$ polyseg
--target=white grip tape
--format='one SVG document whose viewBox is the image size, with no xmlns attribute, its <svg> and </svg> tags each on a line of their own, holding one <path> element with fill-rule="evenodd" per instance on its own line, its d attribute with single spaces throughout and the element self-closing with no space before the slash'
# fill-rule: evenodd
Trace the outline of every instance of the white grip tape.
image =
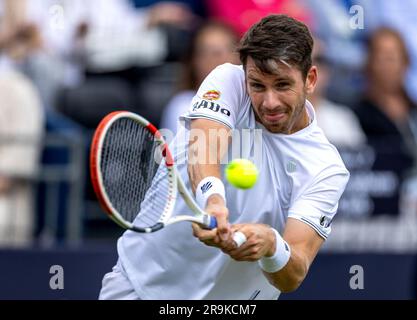
<svg viewBox="0 0 417 320">
<path fill-rule="evenodd" d="M 207 200 L 211 195 L 216 194 L 220 195 L 224 200 L 226 204 L 225 192 L 225 188 L 223 182 L 218 178 L 213 176 L 209 176 L 201 180 L 198 185 L 196 189 L 196 201 L 200 208 L 205 209 L 207 202 Z"/>
<path fill-rule="evenodd" d="M 248 240 L 247 239 L 245 235 L 242 232 L 238 231 L 234 233 L 233 238 L 233 239 L 236 244 L 237 249 L 239 247 L 244 243 Z"/>
<path fill-rule="evenodd" d="M 280 270 L 285 267 L 289 260 L 291 255 L 291 250 L 288 244 L 274 228 L 270 228 L 274 231 L 276 238 L 276 249 L 274 255 L 270 257 L 265 257 L 261 258 L 258 262 L 262 270 L 269 273 L 274 273 Z"/>
</svg>

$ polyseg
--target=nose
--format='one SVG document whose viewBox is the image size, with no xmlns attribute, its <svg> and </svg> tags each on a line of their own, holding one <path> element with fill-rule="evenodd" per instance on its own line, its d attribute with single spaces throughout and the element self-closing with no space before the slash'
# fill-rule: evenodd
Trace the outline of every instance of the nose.
<svg viewBox="0 0 417 320">
<path fill-rule="evenodd" d="M 263 97 L 263 102 L 262 104 L 263 108 L 271 110 L 276 109 L 279 105 L 279 100 L 276 94 L 273 90 L 266 90 Z"/>
</svg>

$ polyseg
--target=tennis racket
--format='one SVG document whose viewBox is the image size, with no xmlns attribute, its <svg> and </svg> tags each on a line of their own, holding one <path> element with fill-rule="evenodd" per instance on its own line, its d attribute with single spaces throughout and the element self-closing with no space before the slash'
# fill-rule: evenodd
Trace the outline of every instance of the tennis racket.
<svg viewBox="0 0 417 320">
<path fill-rule="evenodd" d="M 137 114 L 126 111 L 117 111 L 109 114 L 101 121 L 95 132 L 92 143 L 90 157 L 90 171 L 93 187 L 100 204 L 109 217 L 121 227 L 137 232 L 144 233 L 154 232 L 172 224 L 183 221 L 195 222 L 207 229 L 213 229 L 218 226 L 215 217 L 209 215 L 197 205 L 177 171 L 173 157 L 162 135 L 151 123 Z M 178 192 L 195 215 L 173 215 L 173 211 Z M 245 234 L 237 232 L 232 236 L 238 247 L 246 241 Z"/>
</svg>

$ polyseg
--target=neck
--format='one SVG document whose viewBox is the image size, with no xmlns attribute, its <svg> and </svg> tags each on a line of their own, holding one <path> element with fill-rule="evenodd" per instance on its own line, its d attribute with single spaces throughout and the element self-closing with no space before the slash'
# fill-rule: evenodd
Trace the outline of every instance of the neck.
<svg viewBox="0 0 417 320">
<path fill-rule="evenodd" d="M 382 100 L 386 97 L 398 97 L 402 96 L 402 92 L 401 88 L 396 88 L 390 87 L 383 89 L 379 86 L 377 86 L 370 84 L 370 85 L 367 91 L 370 98 L 374 100 Z"/>
<path fill-rule="evenodd" d="M 308 114 L 307 109 L 304 105 L 304 107 L 301 113 L 298 120 L 290 131 L 290 134 L 292 134 L 301 130 L 305 128 L 309 125 L 309 119 L 310 121 Z"/>
<path fill-rule="evenodd" d="M 310 96 L 309 95 L 308 99 L 312 104 L 315 110 L 317 110 L 318 109 L 321 102 L 323 100 L 321 96 L 319 95 L 314 94 Z"/>
</svg>

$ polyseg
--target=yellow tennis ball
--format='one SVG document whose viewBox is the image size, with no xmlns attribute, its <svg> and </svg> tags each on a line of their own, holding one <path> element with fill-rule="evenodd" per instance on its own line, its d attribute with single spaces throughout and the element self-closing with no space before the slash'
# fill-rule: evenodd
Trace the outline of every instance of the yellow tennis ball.
<svg viewBox="0 0 417 320">
<path fill-rule="evenodd" d="M 234 187 L 242 189 L 247 189 L 252 188 L 255 184 L 257 180 L 258 174 L 258 170 L 254 164 L 250 160 L 244 159 L 234 159 L 226 166 L 225 171 L 225 176 L 229 183 L 233 185 Z"/>
</svg>

